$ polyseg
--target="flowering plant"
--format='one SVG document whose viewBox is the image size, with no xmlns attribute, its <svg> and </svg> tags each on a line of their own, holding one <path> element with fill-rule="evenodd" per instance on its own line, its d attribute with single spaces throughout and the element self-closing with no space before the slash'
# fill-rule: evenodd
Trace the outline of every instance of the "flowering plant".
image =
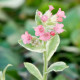
<svg viewBox="0 0 80 80">
<path fill-rule="evenodd" d="M 59 24 L 58 22 L 62 22 L 64 17 L 65 19 L 66 17 L 64 11 L 60 10 L 62 9 L 60 7 L 58 11 L 55 15 L 52 15 L 51 11 L 55 8 L 51 5 L 49 5 L 49 10 L 47 10 L 43 15 L 42 12 L 38 11 L 38 10 L 36 11 L 35 20 L 37 25 L 36 26 L 38 27 L 34 27 L 35 32 L 35 36 L 31 36 L 26 30 L 25 34 L 22 34 L 20 41 L 19 39 L 19 44 L 25 48 L 29 50 L 34 52 L 43 53 L 44 66 L 43 75 L 43 77 L 40 72 L 33 64 L 26 62 L 24 64 L 28 71 L 32 74 L 37 78 L 40 80 L 47 80 L 48 73 L 52 71 L 59 72 L 57 71 L 62 71 L 66 68 L 68 68 L 68 66 L 63 62 L 62 61 L 54 63 L 48 67 L 48 63 L 53 55 L 57 49 L 58 46 L 60 42 L 60 39 L 58 34 L 62 33 L 65 30 L 63 29 L 64 25 L 63 24 Z"/>
</svg>

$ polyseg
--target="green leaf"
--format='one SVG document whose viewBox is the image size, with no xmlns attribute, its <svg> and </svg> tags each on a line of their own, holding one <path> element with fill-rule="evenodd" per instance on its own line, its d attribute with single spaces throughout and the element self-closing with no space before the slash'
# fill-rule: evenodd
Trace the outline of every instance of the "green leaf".
<svg viewBox="0 0 80 80">
<path fill-rule="evenodd" d="M 39 46 L 34 46 L 31 44 L 24 44 L 22 40 L 19 40 L 18 43 L 25 48 L 29 50 L 34 52 L 38 52 L 41 53 L 45 51 L 45 49 L 43 45 L 44 44 L 39 44 Z"/>
<path fill-rule="evenodd" d="M 12 52 L 10 47 L 9 49 L 7 48 L 0 47 L 0 69 L 3 69 L 7 64 L 11 64 L 15 66 L 16 67 L 20 64 L 21 64 L 23 59 L 21 55 L 17 54 L 16 52 Z"/>
<path fill-rule="evenodd" d="M 57 49 L 58 46 L 60 42 L 59 36 L 57 35 L 54 36 L 54 37 L 47 42 L 46 47 L 47 52 L 47 56 L 48 62 L 50 59 L 53 55 Z"/>
<path fill-rule="evenodd" d="M 80 47 L 80 38 L 79 33 L 80 35 L 80 29 L 76 29 L 78 30 L 73 31 L 71 35 L 71 40 L 74 45 Z"/>
<path fill-rule="evenodd" d="M 80 27 L 80 6 L 75 6 L 77 7 L 72 8 L 68 11 L 66 15 L 66 19 L 64 19 L 62 23 L 64 24 L 64 28 L 66 31 L 60 35 L 63 37 L 68 37 L 69 38 L 72 32 L 77 29 L 80 29 L 79 25 Z"/>
<path fill-rule="evenodd" d="M 35 20 L 37 25 L 41 25 L 42 23 L 40 18 L 37 14 L 38 10 L 36 11 Z"/>
<path fill-rule="evenodd" d="M 22 75 L 21 75 L 21 71 L 20 72 L 18 70 L 16 70 L 16 68 L 15 69 L 9 69 L 9 70 L 8 69 L 6 74 L 6 80 L 22 80 L 22 78 L 21 78 Z M 14 67 L 13 67 L 14 68 Z M 21 76 L 20 76 L 21 75 Z"/>
<path fill-rule="evenodd" d="M 25 65 L 25 66 L 30 73 L 40 80 L 42 80 L 42 76 L 40 72 L 33 64 L 27 62 L 23 64 Z"/>
<path fill-rule="evenodd" d="M 4 25 L 3 31 L 4 35 L 9 36 L 17 32 L 18 31 L 18 27 L 16 23 L 14 21 L 10 20 Z"/>
<path fill-rule="evenodd" d="M 10 64 L 8 64 L 3 71 L 1 80 L 5 80 L 5 74 L 8 67 L 13 66 Z"/>
<path fill-rule="evenodd" d="M 48 72 L 54 71 L 57 72 L 62 71 L 67 68 L 69 67 L 63 62 L 55 62 L 57 63 L 53 63 L 48 69 Z"/>
</svg>

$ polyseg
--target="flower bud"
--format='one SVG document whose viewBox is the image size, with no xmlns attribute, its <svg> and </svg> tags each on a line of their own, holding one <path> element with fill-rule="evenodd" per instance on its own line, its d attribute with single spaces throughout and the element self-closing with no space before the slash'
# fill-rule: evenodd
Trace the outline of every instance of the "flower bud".
<svg viewBox="0 0 80 80">
<path fill-rule="evenodd" d="M 52 5 L 49 5 L 49 9 L 51 12 L 54 8 Z"/>
</svg>

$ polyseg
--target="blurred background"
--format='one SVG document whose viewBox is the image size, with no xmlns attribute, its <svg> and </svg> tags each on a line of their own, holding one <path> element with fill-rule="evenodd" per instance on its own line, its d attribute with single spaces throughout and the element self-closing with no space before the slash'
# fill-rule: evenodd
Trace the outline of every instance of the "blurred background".
<svg viewBox="0 0 80 80">
<path fill-rule="evenodd" d="M 6 76 L 6 80 L 37 80 L 34 76 L 30 75 L 30 74 L 24 67 L 23 62 L 30 62 L 34 64 L 38 67 L 41 72 L 43 68 L 42 65 L 43 65 L 42 61 L 42 54 L 36 53 L 31 52 L 25 49 L 18 44 L 18 40 L 20 39 L 21 34 L 27 31 L 31 34 L 34 35 L 34 31 L 33 28 L 36 24 L 35 23 L 35 13 L 36 9 L 38 9 L 44 13 L 47 9 L 48 11 L 48 5 L 52 5 L 56 8 L 52 11 L 54 15 L 58 10 L 60 8 L 65 11 L 67 17 L 62 23 L 64 24 L 64 28 L 66 31 L 61 34 L 60 33 L 61 42 L 56 53 L 54 55 L 50 61 L 50 64 L 54 62 L 61 61 L 62 61 L 66 62 L 69 66 L 69 68 L 63 71 L 58 73 L 52 72 L 49 75 L 49 80 L 80 80 L 80 0 L 0 0 L 0 70 L 3 70 L 7 64 L 11 64 L 14 66 L 7 70 Z"/>
</svg>

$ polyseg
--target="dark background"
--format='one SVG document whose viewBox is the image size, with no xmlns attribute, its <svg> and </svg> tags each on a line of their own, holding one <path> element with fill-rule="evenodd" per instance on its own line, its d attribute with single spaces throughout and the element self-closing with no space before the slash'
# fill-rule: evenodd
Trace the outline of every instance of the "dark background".
<svg viewBox="0 0 80 80">
<path fill-rule="evenodd" d="M 56 53 L 54 55 L 50 61 L 50 64 L 54 62 L 61 61 L 62 61 L 66 62 L 69 66 L 69 68 L 65 70 L 64 71 L 59 73 L 51 72 L 49 75 L 49 80 L 80 80 L 80 0 L 26 0 L 23 2 L 24 0 L 20 0 L 18 3 L 17 0 L 0 0 L 0 70 L 3 70 L 7 64 L 12 64 L 13 66 L 8 69 L 6 73 L 6 80 L 37 80 L 34 76 L 30 75 L 30 74 L 24 67 L 23 62 L 30 62 L 34 64 L 42 71 L 42 65 L 43 67 L 42 58 L 42 54 L 36 53 L 31 52 L 25 49 L 18 44 L 18 40 L 20 39 L 21 34 L 25 32 L 27 30 L 30 34 L 34 35 L 34 31 L 32 27 L 36 26 L 35 25 L 35 13 L 36 9 L 38 9 L 44 13 L 47 9 L 48 11 L 48 5 L 52 5 L 56 8 L 52 11 L 54 15 L 58 10 L 60 8 L 65 11 L 67 18 L 63 20 L 64 28 L 66 31 L 61 34 L 60 33 L 61 42 Z M 9 3 L 10 1 L 12 2 L 9 5 Z M 22 1 L 21 3 L 23 4 L 20 4 L 20 1 L 21 1 Z M 18 7 L 16 6 L 21 5 Z"/>
</svg>

